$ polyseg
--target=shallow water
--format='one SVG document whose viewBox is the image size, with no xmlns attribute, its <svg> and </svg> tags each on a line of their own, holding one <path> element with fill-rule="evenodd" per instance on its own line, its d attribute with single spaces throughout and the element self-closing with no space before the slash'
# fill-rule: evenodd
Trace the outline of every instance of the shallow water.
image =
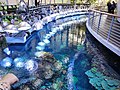
<svg viewBox="0 0 120 90">
<path fill-rule="evenodd" d="M 88 78 L 85 74 L 86 71 L 90 69 L 91 65 L 91 59 L 87 53 L 85 47 L 85 36 L 86 38 L 85 31 L 85 27 L 84 23 L 79 23 L 75 24 L 75 23 L 68 26 L 66 26 L 63 31 L 57 33 L 52 37 L 50 39 L 51 43 L 47 46 L 46 45 L 45 51 L 52 53 L 57 60 L 63 63 L 63 67 L 66 67 L 67 74 L 64 75 L 60 74 L 59 77 L 54 78 L 54 80 L 45 80 L 43 84 L 39 86 L 39 84 L 36 88 L 35 90 L 41 89 L 39 90 L 46 90 L 45 88 L 49 88 L 48 90 L 52 90 L 51 88 L 53 83 L 54 82 L 54 87 L 55 90 L 94 90 L 93 86 L 90 84 L 89 83 Z M 45 32 L 42 32 L 37 34 L 35 33 L 34 33 L 32 38 L 25 43 L 27 44 L 14 44 L 9 46 L 12 51 L 11 57 L 14 59 L 14 58 L 19 57 L 24 58 L 24 60 L 33 59 L 35 59 L 34 53 L 37 51 L 35 47 L 37 46 L 38 42 L 42 41 L 43 36 L 44 38 Z M 25 85 L 31 89 L 29 90 L 34 90 L 35 86 L 30 84 L 32 84 L 32 79 L 33 81 L 35 77 L 33 73 L 32 75 L 27 72 L 26 69 L 22 68 L 15 68 L 14 64 L 13 67 L 5 70 L 6 69 L 1 68 L 1 70 L 8 72 L 12 72 L 20 78 L 20 82 L 13 86 L 18 88 L 18 90 L 23 90 L 23 87 L 25 87 Z M 56 85 L 58 85 L 58 82 L 56 80 L 60 81 L 65 84 L 60 88 L 56 88 L 55 84 Z M 47 26 L 45 26 L 44 29 L 46 30 L 52 27 L 49 25 Z M 65 65 L 65 60 L 69 60 L 68 61 Z M 27 73 L 22 73 L 25 72 Z M 54 81 L 56 81 L 55 83 Z"/>
</svg>

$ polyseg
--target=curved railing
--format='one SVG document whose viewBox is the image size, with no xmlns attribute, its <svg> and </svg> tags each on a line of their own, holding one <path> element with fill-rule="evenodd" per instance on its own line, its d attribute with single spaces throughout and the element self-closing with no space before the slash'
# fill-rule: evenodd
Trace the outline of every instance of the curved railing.
<svg viewBox="0 0 120 90">
<path fill-rule="evenodd" d="M 89 19 L 86 24 L 88 29 L 93 36 L 104 45 L 119 56 L 120 56 L 120 22 L 117 21 L 117 18 L 120 18 L 120 16 L 119 16 L 112 14 L 107 13 L 95 10 L 89 10 Z"/>
<path fill-rule="evenodd" d="M 48 9 L 53 11 L 55 13 L 61 11 L 65 11 L 73 9 L 88 9 L 90 6 L 90 4 L 79 4 L 75 5 L 69 4 L 62 4 L 64 5 L 60 4 L 62 5 L 56 4 L 49 4 L 47 5 L 43 5 L 36 7 L 29 8 L 29 12 L 37 11 L 41 11 L 41 13 L 44 7 L 47 11 Z M 60 5 L 61 7 L 60 9 L 59 7 Z M 56 7 L 57 5 L 58 7 Z M 53 7 L 52 8 L 52 6 L 53 6 Z M 56 8 L 56 9 L 55 10 L 55 8 Z"/>
</svg>

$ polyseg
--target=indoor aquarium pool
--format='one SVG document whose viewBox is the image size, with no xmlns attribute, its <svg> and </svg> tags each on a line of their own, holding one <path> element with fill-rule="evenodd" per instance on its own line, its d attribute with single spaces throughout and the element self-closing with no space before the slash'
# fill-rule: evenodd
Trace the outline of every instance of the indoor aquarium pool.
<svg viewBox="0 0 120 90">
<path fill-rule="evenodd" d="M 113 87 L 110 85 L 107 86 L 106 83 L 112 83 L 107 81 L 112 80 L 114 80 L 109 77 L 105 76 L 106 75 L 106 71 L 104 71 L 104 76 L 101 71 L 105 70 L 104 66 L 99 66 L 103 68 L 97 69 L 97 67 L 102 64 L 97 63 L 99 60 L 95 61 L 95 58 L 92 57 L 97 57 L 93 53 L 91 49 L 91 47 L 86 39 L 86 31 L 85 22 L 87 19 L 85 15 L 83 15 L 81 19 L 72 21 L 65 18 L 50 22 L 49 23 L 44 25 L 43 29 L 38 31 L 39 32 L 33 32 L 31 36 L 25 44 L 11 44 L 10 43 L 9 48 L 11 52 L 10 56 L 4 57 L 4 58 L 0 67 L 0 76 L 2 76 L 8 73 L 13 73 L 19 78 L 18 82 L 12 85 L 12 90 L 94 90 L 98 89 L 99 90 L 103 90 L 104 88 L 108 88 L 104 90 L 115 90 L 116 87 Z M 71 18 L 80 18 L 77 16 L 75 16 Z M 101 79 L 101 82 L 103 79 L 103 84 L 99 83 Z M 116 80 L 116 85 L 118 85 L 119 81 L 117 82 Z M 99 79 L 98 77 L 103 77 Z M 108 89 L 112 87 L 113 89 Z"/>
</svg>

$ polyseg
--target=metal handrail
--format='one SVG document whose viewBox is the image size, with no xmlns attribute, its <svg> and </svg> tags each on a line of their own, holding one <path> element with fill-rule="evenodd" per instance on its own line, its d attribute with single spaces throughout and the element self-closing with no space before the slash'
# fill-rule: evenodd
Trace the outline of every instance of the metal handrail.
<svg viewBox="0 0 120 90">
<path fill-rule="evenodd" d="M 42 8 L 50 8 L 50 4 L 47 5 L 42 5 L 37 7 L 39 7 L 31 8 L 31 9 L 29 9 L 29 11 L 34 11 L 34 10 L 38 10 Z M 90 4 L 77 4 L 77 7 L 75 7 L 80 9 L 80 8 L 83 9 L 83 8 L 85 9 L 86 8 L 88 9 L 90 7 Z M 63 5 L 61 5 L 63 9 L 71 9 L 71 8 L 75 8 L 74 5 L 71 4 L 63 4 Z M 51 4 L 51 5 L 56 6 L 57 4 Z M 59 4 L 58 5 L 59 5 Z"/>
<path fill-rule="evenodd" d="M 120 34 L 120 30 L 119 25 L 120 27 L 120 22 L 117 21 L 117 18 L 120 18 L 120 16 L 117 15 L 104 12 L 92 9 L 87 10 L 89 11 L 89 14 L 88 25 L 91 29 L 91 31 L 89 32 L 94 33 L 94 37 L 98 38 L 99 39 L 103 39 L 98 41 L 100 41 L 100 42 L 114 52 L 118 55 L 120 56 L 120 36 L 119 38 Z"/>
<path fill-rule="evenodd" d="M 89 9 L 89 11 L 99 13 L 106 15 L 111 16 L 118 18 L 120 18 L 120 16 L 119 16 L 115 14 L 108 13 L 101 11 L 100 11 L 93 9 Z"/>
</svg>

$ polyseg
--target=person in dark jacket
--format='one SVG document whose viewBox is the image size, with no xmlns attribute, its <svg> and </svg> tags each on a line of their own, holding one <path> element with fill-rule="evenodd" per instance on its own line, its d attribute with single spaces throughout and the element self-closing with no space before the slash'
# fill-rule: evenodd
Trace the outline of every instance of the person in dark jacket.
<svg viewBox="0 0 120 90">
<path fill-rule="evenodd" d="M 114 11 L 116 7 L 116 4 L 113 0 L 112 2 L 111 9 L 111 13 L 114 14 Z"/>
<path fill-rule="evenodd" d="M 107 3 L 108 11 L 108 13 L 111 13 L 111 9 L 112 5 L 110 1 Z"/>
</svg>

